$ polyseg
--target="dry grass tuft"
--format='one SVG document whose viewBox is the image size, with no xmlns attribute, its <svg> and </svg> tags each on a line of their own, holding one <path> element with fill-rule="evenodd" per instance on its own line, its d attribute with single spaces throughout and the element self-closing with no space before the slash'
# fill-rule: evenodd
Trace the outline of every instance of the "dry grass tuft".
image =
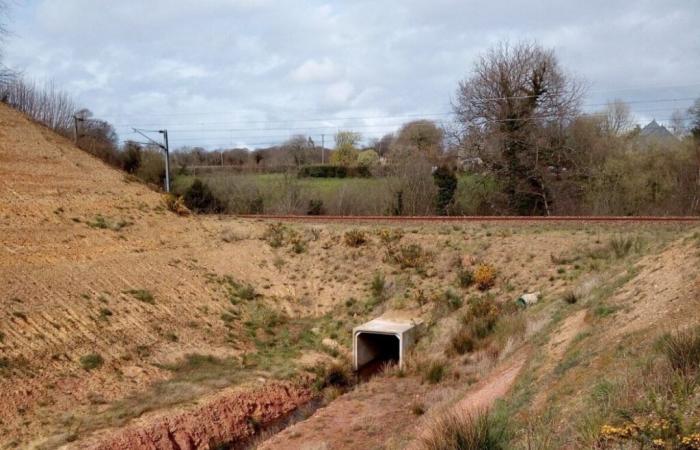
<svg viewBox="0 0 700 450">
<path fill-rule="evenodd" d="M 700 327 L 677 332 L 673 334 L 666 335 L 661 340 L 662 349 L 669 363 L 673 369 L 687 374 L 693 373 L 700 368 Z"/>
<path fill-rule="evenodd" d="M 347 246 L 355 248 L 359 247 L 367 243 L 367 236 L 365 232 L 361 230 L 357 229 L 351 229 L 344 234 L 344 241 Z"/>
<path fill-rule="evenodd" d="M 438 417 L 432 421 L 430 434 L 421 438 L 419 447 L 423 450 L 498 450 L 506 448 L 507 437 L 505 427 L 501 421 L 496 420 L 487 410 L 471 414 L 453 412 Z"/>
</svg>

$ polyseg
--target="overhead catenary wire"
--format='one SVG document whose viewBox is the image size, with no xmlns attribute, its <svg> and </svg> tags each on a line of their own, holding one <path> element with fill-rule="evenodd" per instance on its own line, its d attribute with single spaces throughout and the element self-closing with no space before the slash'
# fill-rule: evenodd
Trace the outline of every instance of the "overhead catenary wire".
<svg viewBox="0 0 700 450">
<path fill-rule="evenodd" d="M 643 85 L 620 88 L 608 89 L 601 89 L 588 91 L 588 94 L 597 93 L 640 91 L 648 89 L 665 89 L 682 88 L 700 86 L 699 82 L 684 84 L 671 84 Z M 219 115 L 239 113 L 250 113 L 251 109 L 234 111 L 230 110 L 226 111 L 190 112 L 165 113 L 149 114 L 149 116 L 167 117 L 197 115 Z M 519 99 L 534 98 L 534 95 L 518 95 L 516 96 L 484 97 L 475 99 L 481 101 L 496 101 L 512 99 Z M 112 117 L 124 117 L 129 114 L 120 114 Z M 605 106 L 607 103 L 596 105 L 599 106 Z M 588 106 L 597 106 L 593 104 Z M 639 101 L 644 102 L 644 100 Z"/>
<path fill-rule="evenodd" d="M 400 127 L 406 123 L 393 123 L 391 124 L 360 124 L 354 125 L 350 124 L 342 125 L 330 125 L 306 127 L 246 128 L 217 128 L 213 129 L 207 128 L 187 128 L 183 129 L 170 127 L 169 130 L 184 133 L 238 132 L 280 131 L 313 130 L 325 130 L 345 128 L 358 129 L 374 129 Z M 484 122 L 494 123 L 503 122 L 512 122 L 538 120 L 553 118 L 568 117 L 576 117 L 579 115 L 564 115 L 553 114 L 549 115 L 534 116 L 527 118 L 495 119 L 490 120 L 485 119 Z M 636 111 L 642 113 L 669 111 L 669 108 L 655 108 L 657 109 L 640 110 Z M 602 112 L 598 113 L 588 113 L 583 115 L 590 117 L 604 116 L 608 113 Z M 135 133 L 126 132 L 121 134 L 127 135 Z M 672 120 L 670 119 L 658 119 L 661 120 Z M 683 121 L 688 118 L 682 118 Z"/>
<path fill-rule="evenodd" d="M 328 122 L 348 120 L 365 120 L 388 119 L 413 118 L 443 116 L 451 116 L 457 114 L 453 111 L 441 111 L 437 112 L 416 113 L 396 115 L 378 115 L 356 116 L 315 118 L 274 120 L 262 120 L 244 121 L 238 120 L 223 122 L 197 122 L 197 123 L 210 125 L 219 124 L 258 124 L 281 123 L 318 122 Z M 665 103 L 684 102 L 691 101 L 696 99 L 696 97 L 682 97 L 678 98 L 660 98 L 644 100 L 621 100 L 627 104 Z M 194 116 L 207 115 L 220 115 L 233 114 L 230 112 L 192 112 L 190 113 L 183 113 L 180 115 L 190 115 Z M 153 126 L 157 126 L 165 122 L 154 123 L 130 124 L 115 124 L 114 127 Z M 592 103 L 580 105 L 582 108 L 599 107 L 608 106 L 611 102 L 603 103 Z M 150 114 L 149 117 L 157 117 L 161 114 Z M 178 124 L 169 124 L 169 126 L 178 126 Z M 185 125 L 189 125 L 193 122 L 189 122 Z M 508 97 L 503 97 L 503 99 L 508 99 Z"/>
</svg>

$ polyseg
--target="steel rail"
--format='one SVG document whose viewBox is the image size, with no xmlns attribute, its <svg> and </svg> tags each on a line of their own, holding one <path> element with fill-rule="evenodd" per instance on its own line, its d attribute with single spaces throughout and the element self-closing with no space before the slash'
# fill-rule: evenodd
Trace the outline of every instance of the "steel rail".
<svg viewBox="0 0 700 450">
<path fill-rule="evenodd" d="M 241 214 L 234 217 L 249 219 L 273 220 L 282 221 L 327 222 L 451 222 L 653 222 L 700 223 L 700 216 L 378 216 L 374 215 L 370 216 L 313 215 L 267 215 Z"/>
</svg>

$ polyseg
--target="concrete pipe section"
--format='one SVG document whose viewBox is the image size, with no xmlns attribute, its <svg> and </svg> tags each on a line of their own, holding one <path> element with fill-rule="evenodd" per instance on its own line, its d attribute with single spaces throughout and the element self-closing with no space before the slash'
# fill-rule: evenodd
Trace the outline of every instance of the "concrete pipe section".
<svg viewBox="0 0 700 450">
<path fill-rule="evenodd" d="M 415 343 L 418 325 L 413 321 L 403 321 L 378 318 L 354 328 L 353 333 L 353 367 L 355 371 L 375 373 L 386 363 L 394 363 L 402 367 L 409 350 Z"/>
</svg>

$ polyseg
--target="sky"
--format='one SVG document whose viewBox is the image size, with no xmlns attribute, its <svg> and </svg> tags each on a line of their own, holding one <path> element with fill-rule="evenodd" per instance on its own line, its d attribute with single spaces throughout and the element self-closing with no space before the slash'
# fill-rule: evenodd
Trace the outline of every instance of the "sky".
<svg viewBox="0 0 700 450">
<path fill-rule="evenodd" d="M 451 105 L 459 80 L 469 77 L 475 60 L 497 42 L 535 41 L 555 51 L 564 70 L 587 85 L 583 109 L 596 112 L 612 99 L 628 100 L 638 122 L 668 122 L 674 109 L 686 109 L 700 94 L 700 6 L 699 0 L 575 0 L 483 1 L 459 0 L 368 0 L 336 1 L 294 0 L 11 0 L 10 37 L 5 41 L 4 63 L 38 82 L 52 81 L 99 117 L 114 124 L 121 140 L 140 138 L 131 127 L 152 130 L 168 128 L 171 146 L 201 146 L 212 149 L 238 146 L 261 147 L 277 144 L 296 134 L 306 134 L 331 147 L 334 133 L 343 128 L 360 132 L 367 141 L 398 129 L 402 123 L 422 117 L 443 123 L 451 120 Z"/>
</svg>

